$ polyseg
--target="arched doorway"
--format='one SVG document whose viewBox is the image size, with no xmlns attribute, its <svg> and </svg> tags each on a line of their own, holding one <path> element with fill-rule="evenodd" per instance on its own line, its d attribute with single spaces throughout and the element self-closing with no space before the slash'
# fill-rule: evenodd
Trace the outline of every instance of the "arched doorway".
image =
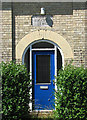
<svg viewBox="0 0 87 120">
<path fill-rule="evenodd" d="M 55 84 L 56 80 L 54 76 L 58 75 L 57 74 L 57 72 L 64 64 L 64 57 L 62 52 L 58 45 L 53 42 L 49 40 L 47 40 L 41 39 L 43 40 L 38 40 L 34 42 L 31 43 L 25 50 L 23 54 L 22 59 L 23 64 L 25 63 L 28 70 L 31 74 L 32 83 L 33 87 L 32 92 L 32 96 L 31 96 L 33 100 L 32 109 L 35 110 L 50 110 L 55 109 L 55 105 L 54 101 L 55 97 L 53 93 L 54 93 L 54 89 L 57 89 Z"/>
<path fill-rule="evenodd" d="M 32 46 L 36 44 L 40 45 L 38 44 L 41 42 L 45 42 L 49 44 L 50 47 L 51 45 L 50 49 L 47 45 L 47 48 L 41 48 L 40 49 L 42 49 L 43 52 L 43 49 L 46 51 L 44 52 L 49 51 L 56 51 L 52 53 L 48 53 L 50 54 L 48 58 L 48 62 L 49 61 L 50 56 L 52 58 L 51 56 L 55 56 L 53 57 L 55 59 L 53 64 L 55 64 L 55 68 L 54 72 L 56 76 L 57 72 L 57 69 L 60 69 L 56 67 L 59 65 L 57 64 L 59 64 L 61 68 L 61 63 L 63 67 L 64 65 L 64 61 L 69 59 L 73 59 L 74 58 L 72 50 L 68 42 L 60 35 L 55 32 L 47 30 L 37 30 L 39 31 L 35 31 L 28 34 L 22 38 L 16 46 L 16 60 L 21 61 L 22 61 L 23 64 L 26 63 L 28 64 L 26 65 L 28 69 L 31 73 L 31 80 L 33 76 L 32 71 L 33 70 L 31 66 L 33 66 L 32 61 L 33 60 L 32 57 L 34 56 L 38 56 L 35 53 L 33 56 L 32 51 L 36 50 L 35 49 L 39 49 L 38 48 L 33 48 Z M 33 106 L 32 102 L 29 104 L 31 111 L 33 107 L 31 106 Z M 31 99 L 32 97 L 32 92 L 33 92 L 31 88 Z M 49 88 L 47 87 L 45 88 L 44 86 L 44 88 L 42 86 L 41 90 L 42 88 L 45 89 Z M 55 88 L 56 89 L 57 89 L 56 85 Z M 39 54 L 40 54 L 42 53 L 37 53 Z M 45 53 L 43 54 L 47 55 Z M 51 47 L 54 46 L 53 48 Z M 60 56 L 59 58 L 57 57 Z M 35 63 L 34 65 L 36 65 Z M 45 45 L 46 47 L 46 44 Z M 37 50 L 38 51 L 40 50 Z M 61 61 L 63 62 L 60 62 Z"/>
</svg>

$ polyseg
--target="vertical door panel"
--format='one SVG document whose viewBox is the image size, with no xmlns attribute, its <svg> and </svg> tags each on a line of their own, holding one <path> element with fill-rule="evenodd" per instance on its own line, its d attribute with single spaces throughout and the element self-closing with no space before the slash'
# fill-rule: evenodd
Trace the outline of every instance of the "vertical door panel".
<svg viewBox="0 0 87 120">
<path fill-rule="evenodd" d="M 53 94 L 54 92 L 55 87 L 53 83 L 55 72 L 54 54 L 54 51 L 42 51 L 40 52 L 36 51 L 38 52 L 33 52 L 33 74 L 34 84 L 33 82 L 34 86 L 33 92 L 34 102 L 34 109 L 37 110 L 51 110 L 55 108 L 54 105 L 54 98 L 55 98 Z"/>
</svg>

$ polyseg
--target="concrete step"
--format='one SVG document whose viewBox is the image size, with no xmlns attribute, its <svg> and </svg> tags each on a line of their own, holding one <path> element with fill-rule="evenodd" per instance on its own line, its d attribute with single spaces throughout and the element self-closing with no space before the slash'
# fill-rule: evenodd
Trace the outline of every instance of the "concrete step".
<svg viewBox="0 0 87 120">
<path fill-rule="evenodd" d="M 53 111 L 32 111 L 30 114 L 31 118 L 35 118 L 33 119 L 38 118 L 36 119 L 43 118 L 40 120 L 44 119 L 48 120 L 46 119 L 53 120 Z"/>
</svg>

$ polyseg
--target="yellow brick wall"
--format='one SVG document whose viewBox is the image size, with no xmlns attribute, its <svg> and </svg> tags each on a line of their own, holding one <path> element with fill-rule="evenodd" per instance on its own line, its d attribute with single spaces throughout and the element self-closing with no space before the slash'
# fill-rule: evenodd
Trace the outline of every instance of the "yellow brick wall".
<svg viewBox="0 0 87 120">
<path fill-rule="evenodd" d="M 68 42 L 73 52 L 74 56 L 74 64 L 77 66 L 81 66 L 79 65 L 84 64 L 86 67 L 87 65 L 87 46 L 86 37 L 86 24 L 87 20 L 86 15 L 86 7 L 85 3 L 14 3 L 13 6 L 13 12 L 15 24 L 14 23 L 15 32 L 14 37 L 15 35 L 15 47 L 23 37 L 32 32 L 39 30 L 47 30 L 52 31 L 59 34 L 60 35 Z M 12 38 L 12 30 L 11 26 L 12 20 L 11 5 L 9 2 L 9 5 L 3 4 L 3 12 L 2 10 L 3 18 L 3 39 L 3 55 L 2 53 L 3 58 L 5 61 L 9 59 L 10 60 L 12 56 L 12 42 L 11 44 Z M 33 15 L 39 15 L 40 13 L 40 8 L 43 7 L 44 7 L 46 11 L 46 15 L 52 15 L 53 17 L 53 26 L 51 27 L 35 27 L 31 25 L 31 19 Z M 65 59 L 65 61 L 69 61 L 69 59 Z M 7 6 L 6 8 L 4 7 Z M 5 43 L 6 41 L 6 45 Z"/>
</svg>

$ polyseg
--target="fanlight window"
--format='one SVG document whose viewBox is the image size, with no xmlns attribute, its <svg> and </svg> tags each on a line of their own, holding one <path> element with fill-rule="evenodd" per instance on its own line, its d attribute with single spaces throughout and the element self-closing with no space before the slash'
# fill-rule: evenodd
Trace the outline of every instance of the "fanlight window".
<svg viewBox="0 0 87 120">
<path fill-rule="evenodd" d="M 32 48 L 54 48 L 54 45 L 50 43 L 46 42 L 40 42 L 38 43 L 34 43 L 36 44 L 32 45 Z"/>
<path fill-rule="evenodd" d="M 54 50 L 56 54 L 56 55 L 55 59 L 56 57 L 56 64 L 57 66 L 56 67 L 58 71 L 61 67 L 62 65 L 62 57 L 60 52 L 57 46 L 54 44 L 50 42 L 45 40 L 41 40 L 40 42 L 40 40 L 36 42 L 31 44 L 28 48 L 24 58 L 24 62 L 28 70 L 28 72 L 31 72 L 31 69 L 33 74 L 33 68 L 32 70 L 33 65 L 31 61 L 32 61 L 32 55 L 33 51 L 42 51 L 47 50 L 45 51 Z M 37 61 L 39 61 L 43 58 L 40 59 L 40 56 L 38 56 Z M 49 60 L 49 56 L 47 59 Z M 39 79 L 38 77 L 38 81 L 39 83 Z M 39 70 L 38 73 L 39 75 Z M 43 57 L 45 57 L 44 55 Z M 49 72 L 48 73 L 49 75 Z"/>
</svg>

